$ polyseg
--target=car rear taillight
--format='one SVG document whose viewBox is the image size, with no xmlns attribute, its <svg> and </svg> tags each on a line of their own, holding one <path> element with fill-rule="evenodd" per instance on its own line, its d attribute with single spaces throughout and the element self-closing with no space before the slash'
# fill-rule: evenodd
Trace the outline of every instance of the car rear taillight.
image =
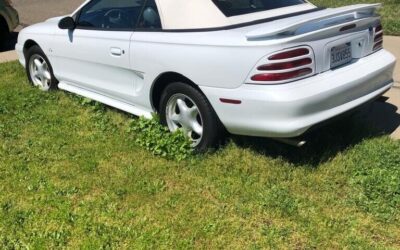
<svg viewBox="0 0 400 250">
<path fill-rule="evenodd" d="M 281 70 L 290 69 L 302 66 L 311 64 L 312 62 L 311 58 L 303 58 L 305 59 L 300 59 L 298 60 L 280 63 L 273 63 L 265 65 L 260 66 L 259 65 L 258 70 L 262 71 L 275 70 Z"/>
<path fill-rule="evenodd" d="M 263 84 L 280 84 L 289 82 L 311 76 L 315 71 L 315 67 L 313 51 L 308 47 L 302 47 L 279 52 L 278 52 L 268 56 L 260 61 L 249 77 L 248 83 Z"/>
<path fill-rule="evenodd" d="M 374 28 L 374 42 L 373 51 L 376 51 L 383 48 L 383 29 L 381 24 L 380 24 Z"/>
<path fill-rule="evenodd" d="M 293 58 L 309 54 L 309 49 L 305 48 L 299 48 L 301 49 L 297 49 L 280 53 L 273 55 L 268 58 L 270 60 L 279 60 Z"/>
<path fill-rule="evenodd" d="M 288 72 L 278 73 L 267 73 L 254 75 L 251 79 L 254 81 L 282 81 L 295 78 L 298 78 L 312 73 L 312 69 L 308 68 L 306 68 L 302 69 Z"/>
</svg>

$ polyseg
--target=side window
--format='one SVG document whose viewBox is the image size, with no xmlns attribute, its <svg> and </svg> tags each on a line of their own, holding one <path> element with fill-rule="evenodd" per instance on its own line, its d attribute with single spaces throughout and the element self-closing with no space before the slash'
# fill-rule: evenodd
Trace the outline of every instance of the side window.
<svg viewBox="0 0 400 250">
<path fill-rule="evenodd" d="M 142 29 L 161 29 L 162 27 L 160 17 L 157 6 L 155 2 L 155 0 L 148 0 L 143 10 L 142 16 L 140 18 L 137 28 Z"/>
<path fill-rule="evenodd" d="M 137 23 L 144 4 L 145 0 L 93 0 L 81 9 L 80 14 L 78 18 L 77 25 L 78 28 L 88 28 L 110 30 L 130 30 L 134 29 Z"/>
</svg>

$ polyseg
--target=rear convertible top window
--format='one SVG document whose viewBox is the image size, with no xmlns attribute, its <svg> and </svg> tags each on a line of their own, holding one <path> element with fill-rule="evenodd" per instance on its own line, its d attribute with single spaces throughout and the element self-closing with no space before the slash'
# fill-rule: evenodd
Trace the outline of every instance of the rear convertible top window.
<svg viewBox="0 0 400 250">
<path fill-rule="evenodd" d="M 212 0 L 223 13 L 227 17 L 240 15 L 252 13 L 261 11 L 265 11 L 279 8 L 291 6 L 306 3 L 306 1 L 300 0 Z"/>
</svg>

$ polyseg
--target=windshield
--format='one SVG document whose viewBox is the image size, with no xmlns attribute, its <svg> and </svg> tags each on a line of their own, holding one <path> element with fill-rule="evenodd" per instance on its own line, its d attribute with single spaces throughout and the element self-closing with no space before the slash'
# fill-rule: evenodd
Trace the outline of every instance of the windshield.
<svg viewBox="0 0 400 250">
<path fill-rule="evenodd" d="M 285 7 L 307 3 L 303 0 L 212 0 L 223 13 L 227 17 L 240 15 L 269 10 Z"/>
</svg>

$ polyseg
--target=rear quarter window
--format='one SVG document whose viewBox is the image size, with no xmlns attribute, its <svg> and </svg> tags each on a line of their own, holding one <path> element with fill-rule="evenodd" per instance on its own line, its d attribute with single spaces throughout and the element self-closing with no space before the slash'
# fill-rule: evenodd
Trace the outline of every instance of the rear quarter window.
<svg viewBox="0 0 400 250">
<path fill-rule="evenodd" d="M 306 1 L 302 0 L 212 0 L 214 3 L 221 11 L 226 17 L 248 14 L 256 12 L 264 11 L 281 8 L 306 3 Z"/>
</svg>

